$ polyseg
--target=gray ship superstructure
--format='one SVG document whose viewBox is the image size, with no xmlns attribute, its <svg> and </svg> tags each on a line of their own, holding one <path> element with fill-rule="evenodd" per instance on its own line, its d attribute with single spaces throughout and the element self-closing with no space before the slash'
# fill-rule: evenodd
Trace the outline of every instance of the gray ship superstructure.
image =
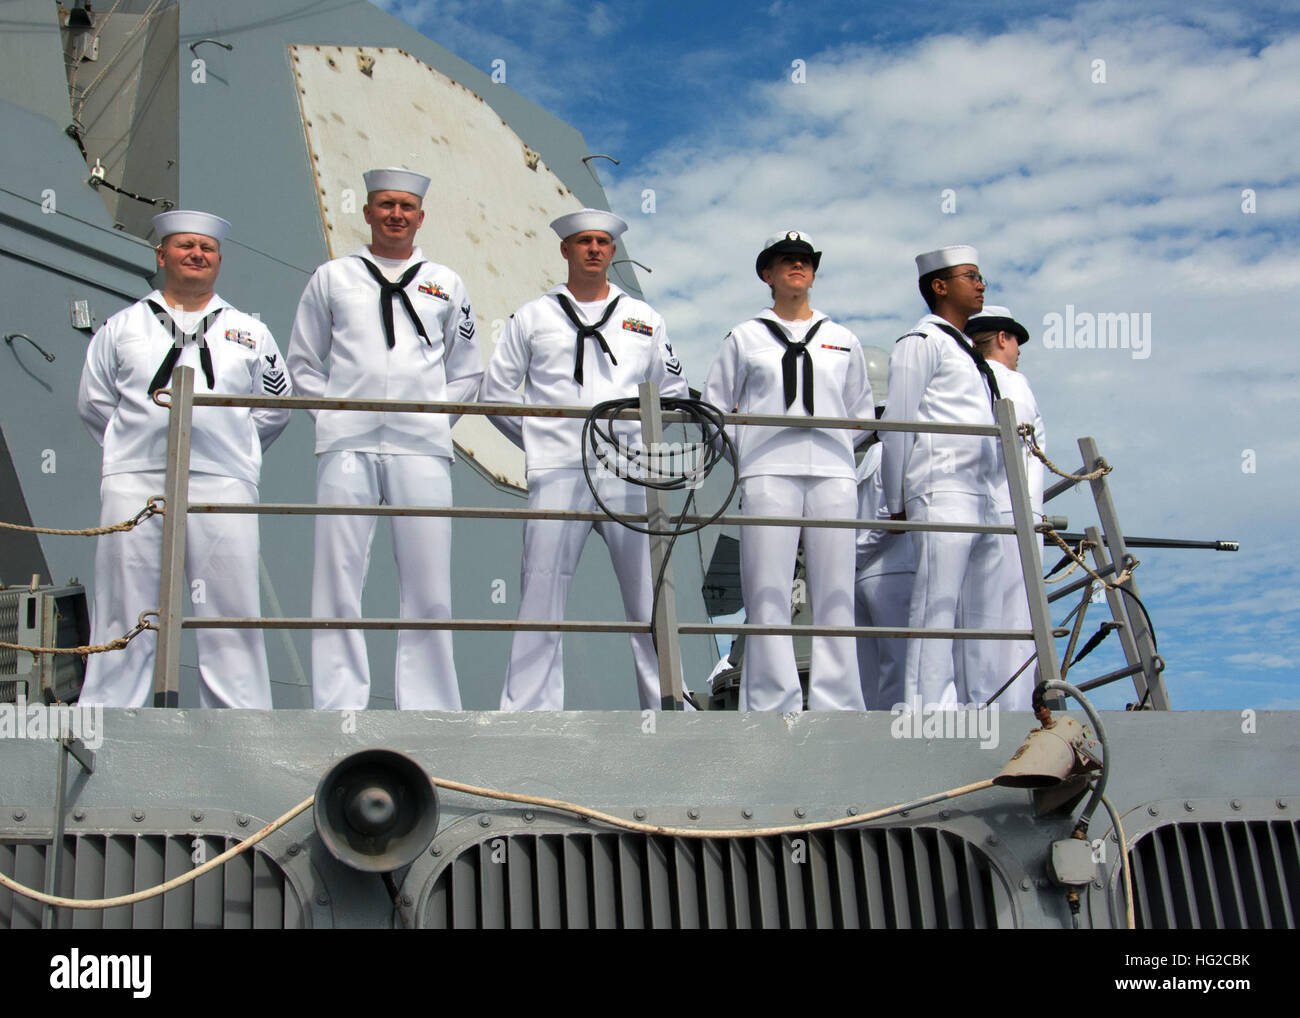
<svg viewBox="0 0 1300 1018">
<path fill-rule="evenodd" d="M 466 712 L 310 712 L 310 638 L 304 629 L 267 630 L 276 711 L 196 711 L 193 646 L 181 643 L 178 708 L 103 711 L 100 726 L 51 739 L 40 691 L 72 688 L 75 666 L 0 655 L 0 673 L 22 675 L 28 714 L 16 710 L 17 684 L 0 680 L 0 874 L 65 897 L 101 898 L 148 888 L 200 866 L 316 792 L 315 809 L 291 817 L 251 850 L 165 895 L 96 911 L 44 905 L 0 887 L 0 927 L 781 926 L 968 927 L 1125 926 L 1123 856 L 1113 822 L 1088 789 L 1104 759 L 1106 797 L 1123 817 L 1140 926 L 1295 926 L 1300 904 L 1294 714 L 1171 713 L 1150 634 L 1118 591 L 1108 599 L 1143 710 L 1105 714 L 1099 726 L 1053 692 L 1049 729 L 1028 713 L 774 715 L 637 711 L 628 640 L 620 633 L 566 636 L 567 713 L 494 713 L 510 647 L 507 632 L 457 632 L 456 656 Z M 153 288 L 148 219 L 164 206 L 208 208 L 233 220 L 218 290 L 286 343 L 296 302 L 314 266 L 359 244 L 362 169 L 403 162 L 433 176 L 421 245 L 463 275 L 486 335 L 518 305 L 558 281 L 550 219 L 566 210 L 606 204 L 581 134 L 363 0 L 316 4 L 124 0 L 105 12 L 35 0 L 1 6 L 0 161 L 0 521 L 76 530 L 95 523 L 101 452 L 75 416 L 77 384 L 92 330 Z M 77 582 L 92 582 L 93 539 L 0 531 L 0 635 L 50 633 L 65 647 L 86 638 Z M 457 616 L 512 623 L 518 603 L 493 591 L 517 589 L 521 544 L 519 520 L 455 520 L 452 569 Z M 522 457 L 480 416 L 457 425 L 456 506 L 524 509 Z M 312 548 L 310 516 L 262 517 L 263 612 L 274 619 L 309 616 Z M 733 602 L 734 559 L 714 528 L 679 542 L 671 560 L 678 619 L 701 624 Z M 311 503 L 315 469 L 310 418 L 300 412 L 265 460 L 260 496 L 265 503 Z M 600 549 L 580 566 L 568 618 L 609 620 L 617 585 Z M 397 616 L 389 540 L 381 522 L 365 606 L 370 617 Z M 1058 775 L 1018 774 L 985 788 L 1033 729 L 1038 747 L 1054 739 Z M 688 683 L 696 686 L 718 660 L 711 634 L 673 635 Z M 1092 565 L 1106 577 L 1120 530 L 1104 481 L 1094 487 L 1100 519 Z M 391 704 L 393 637 L 369 633 L 375 707 Z M 1057 650 L 1045 596 L 1035 640 L 1046 674 L 1058 673 Z M 611 814 L 625 826 L 584 819 L 549 799 Z M 715 476 L 699 496 L 710 512 L 727 487 Z M 376 746 L 404 753 L 415 769 L 391 757 L 354 757 Z M 421 774 L 478 789 L 442 785 L 434 805 Z M 1083 441 L 1079 460 L 1090 469 L 1105 451 Z M 614 280 L 640 293 L 627 263 Z M 528 803 L 492 797 L 491 790 L 533 796 Z M 854 819 L 902 803 L 866 824 Z"/>
</svg>

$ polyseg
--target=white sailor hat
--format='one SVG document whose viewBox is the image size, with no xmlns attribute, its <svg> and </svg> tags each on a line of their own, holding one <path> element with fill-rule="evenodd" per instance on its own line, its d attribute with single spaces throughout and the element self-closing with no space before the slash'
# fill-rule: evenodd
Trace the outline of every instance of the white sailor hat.
<svg viewBox="0 0 1300 1018">
<path fill-rule="evenodd" d="M 947 268 L 967 264 L 978 265 L 978 252 L 974 247 L 963 245 L 945 247 L 918 255 L 915 259 L 919 277 Z"/>
<path fill-rule="evenodd" d="M 764 243 L 764 247 L 757 257 L 755 268 L 761 280 L 763 271 L 776 255 L 784 253 L 797 253 L 809 255 L 814 273 L 818 271 L 822 252 L 814 250 L 814 245 L 811 236 L 795 229 L 770 236 Z"/>
<path fill-rule="evenodd" d="M 604 232 L 610 235 L 611 239 L 616 239 L 627 230 L 628 225 L 624 220 L 610 212 L 591 208 L 585 208 L 559 217 L 549 224 L 556 234 L 563 240 L 577 233 L 590 230 Z"/>
<path fill-rule="evenodd" d="M 1001 331 L 1009 332 L 1015 336 L 1020 345 L 1030 340 L 1029 331 L 1014 318 L 1008 308 L 1001 306 L 985 306 L 981 312 L 968 320 L 965 332 L 968 337 L 981 333 Z"/>
<path fill-rule="evenodd" d="M 199 211 L 185 210 L 172 210 L 155 215 L 152 219 L 153 230 L 160 244 L 168 236 L 179 233 L 191 233 L 210 237 L 219 244 L 228 234 L 231 224 L 223 218 Z"/>
<path fill-rule="evenodd" d="M 421 174 L 404 169 L 391 167 L 372 170 L 364 173 L 363 177 L 367 193 L 382 191 L 398 191 L 412 194 L 423 199 L 430 184 L 430 178 Z"/>
</svg>

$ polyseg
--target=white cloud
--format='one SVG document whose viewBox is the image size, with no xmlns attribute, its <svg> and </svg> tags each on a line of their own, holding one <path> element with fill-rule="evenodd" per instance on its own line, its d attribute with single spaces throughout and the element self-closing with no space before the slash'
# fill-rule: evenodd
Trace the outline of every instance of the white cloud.
<svg viewBox="0 0 1300 1018">
<path fill-rule="evenodd" d="M 609 35 L 615 30 L 616 22 L 607 5 L 602 3 L 598 3 L 593 5 L 587 17 L 587 29 L 595 38 L 602 38 Z"/>
<path fill-rule="evenodd" d="M 1295 669 L 1294 659 L 1271 653 L 1255 652 L 1242 654 L 1230 655 L 1226 660 L 1233 664 L 1246 665 L 1267 669 Z"/>
</svg>

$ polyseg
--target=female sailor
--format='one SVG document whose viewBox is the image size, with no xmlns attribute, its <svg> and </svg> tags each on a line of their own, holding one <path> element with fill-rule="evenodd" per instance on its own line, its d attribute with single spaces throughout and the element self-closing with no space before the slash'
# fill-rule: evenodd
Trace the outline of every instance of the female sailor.
<svg viewBox="0 0 1300 1018">
<path fill-rule="evenodd" d="M 703 399 L 723 409 L 741 413 L 874 419 L 874 405 L 863 352 L 856 336 L 810 306 L 809 295 L 821 257 L 806 234 L 792 230 L 768 239 L 757 258 L 755 269 L 772 294 L 772 306 L 729 332 L 707 378 Z M 744 426 L 733 430 L 744 515 L 855 519 L 857 507 L 854 444 L 865 440 L 872 432 L 841 429 Z M 855 531 L 849 528 L 748 526 L 741 529 L 741 585 L 749 624 L 790 625 L 792 581 L 801 532 L 803 537 L 808 592 L 814 625 L 853 626 L 854 620 Z M 739 709 L 795 712 L 804 706 L 791 636 L 752 636 L 747 640 L 742 668 Z M 864 709 L 853 637 L 813 637 L 807 707 L 813 710 Z"/>
</svg>

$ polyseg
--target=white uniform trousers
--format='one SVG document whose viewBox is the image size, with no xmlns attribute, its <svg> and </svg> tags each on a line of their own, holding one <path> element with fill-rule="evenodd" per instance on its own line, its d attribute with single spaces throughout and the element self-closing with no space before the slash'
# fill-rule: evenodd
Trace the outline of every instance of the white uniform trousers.
<svg viewBox="0 0 1300 1018">
<path fill-rule="evenodd" d="M 184 601 L 186 613 L 199 617 L 260 617 L 258 516 L 250 515 L 193 514 L 187 519 L 185 572 L 190 594 Z M 133 628 L 141 611 L 158 609 L 161 566 L 162 519 L 154 516 L 132 530 L 100 536 L 97 541 L 91 644 L 103 644 Z M 195 631 L 199 668 L 199 706 L 271 709 L 270 681 L 263 632 L 256 629 L 224 630 L 200 629 Z M 132 640 L 124 650 L 89 655 L 81 704 L 134 708 L 152 705 L 156 634 L 148 630 Z M 101 482 L 101 525 L 119 522 L 135 515 L 152 495 L 162 495 L 165 477 L 162 471 L 109 474 Z M 190 501 L 252 503 L 259 501 L 255 484 L 225 476 L 191 473 L 189 485 Z"/>
<path fill-rule="evenodd" d="M 606 543 L 620 587 L 626 617 L 632 621 L 649 621 L 652 603 L 652 581 L 648 537 L 611 521 L 528 520 L 525 524 L 519 620 L 563 620 L 570 586 L 585 544 L 593 526 Z M 501 710 L 560 710 L 564 708 L 563 633 L 518 631 L 514 635 L 508 671 L 501 701 Z M 598 509 L 581 468 L 530 471 L 528 475 L 529 508 L 586 511 Z M 649 634 L 630 636 L 641 708 L 658 709 L 661 705 L 657 655 Z M 645 490 L 603 471 L 592 473 L 602 500 L 616 513 L 645 513 Z"/>
<path fill-rule="evenodd" d="M 1000 581 L 1002 618 L 999 627 L 1010 629 L 1031 629 L 1027 596 L 1017 541 L 1015 535 L 999 535 L 998 539 L 1003 551 L 1002 569 Z M 997 664 L 997 682 L 995 690 L 1008 680 L 1034 652 L 1034 645 L 1031 641 L 1016 641 L 996 642 Z M 1036 665 L 1031 663 L 995 702 L 1004 710 L 1030 710 L 1035 677 Z M 1008 511 L 1000 514 L 1000 522 L 1005 525 L 1014 525 L 1013 514 Z"/>
<path fill-rule="evenodd" d="M 790 626 L 792 583 L 801 528 L 795 527 L 741 527 L 741 583 L 748 624 Z M 803 532 L 807 585 L 814 625 L 853 626 L 856 531 L 848 528 L 806 528 Z M 854 479 L 759 474 L 740 481 L 744 514 L 857 519 L 857 491 Z M 746 640 L 738 709 L 795 712 L 802 709 L 802 695 L 791 636 L 751 636 Z M 813 637 L 808 704 L 809 710 L 864 710 L 854 637 Z"/>
<path fill-rule="evenodd" d="M 451 506 L 450 461 L 444 457 L 338 451 L 318 454 L 317 497 L 320 504 Z M 392 517 L 391 524 L 399 587 L 399 616 L 404 619 L 446 619 L 451 617 L 450 573 L 451 521 L 444 517 Z M 372 516 L 320 516 L 316 517 L 312 607 L 313 616 L 361 618 L 361 601 L 377 518 Z M 461 705 L 450 630 L 400 630 L 397 637 L 395 696 L 397 709 L 460 710 Z M 312 643 L 313 701 L 316 709 L 366 709 L 369 700 L 370 672 L 363 630 L 315 630 Z"/>
<path fill-rule="evenodd" d="M 997 628 L 1001 621 L 1001 594 L 998 586 L 1003 552 L 995 534 L 917 532 L 912 533 L 917 552 L 917 572 L 908 616 L 912 628 Z M 910 705 L 918 695 L 925 706 L 986 701 L 999 687 L 996 644 L 987 640 L 950 640 L 919 638 L 909 641 L 905 673 L 905 699 Z M 935 492 L 906 502 L 908 521 L 982 524 L 1001 522 L 990 497 L 950 492 Z"/>
<path fill-rule="evenodd" d="M 909 641 L 903 638 L 858 637 L 857 642 L 859 673 L 864 701 L 868 710 L 890 710 L 904 699 L 904 672 Z M 915 572 L 910 571 L 858 576 L 856 583 L 856 625 L 898 628 L 907 628 Z"/>
</svg>

